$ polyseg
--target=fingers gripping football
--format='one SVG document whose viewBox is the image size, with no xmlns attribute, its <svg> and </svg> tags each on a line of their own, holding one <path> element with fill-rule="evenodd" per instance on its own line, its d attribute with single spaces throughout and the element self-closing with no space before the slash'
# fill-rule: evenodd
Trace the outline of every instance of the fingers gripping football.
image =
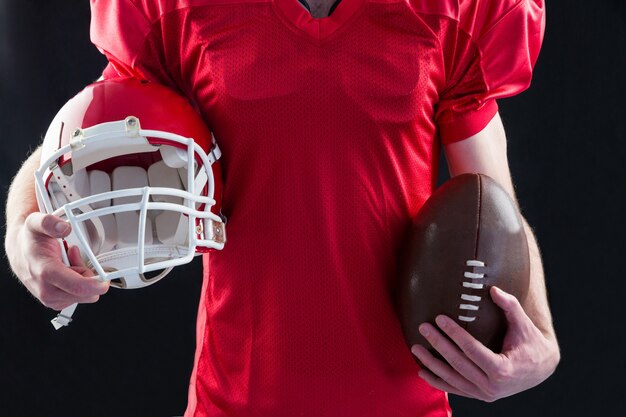
<svg viewBox="0 0 626 417">
<path fill-rule="evenodd" d="M 506 362 L 501 360 L 500 356 L 490 351 L 452 320 L 443 316 L 438 316 L 437 323 L 443 334 L 433 326 L 426 324 L 420 327 L 420 331 L 438 353 L 442 356 L 444 360 L 437 359 L 426 349 L 418 345 L 414 346 L 412 350 L 419 360 L 424 364 L 424 368 L 420 370 L 419 375 L 432 386 L 453 394 L 482 400 L 487 402 L 491 402 L 503 397 L 502 386 L 506 379 L 504 375 L 509 366 Z"/>
<path fill-rule="evenodd" d="M 412 346 L 412 352 L 424 366 L 419 372 L 420 376 L 431 385 L 439 389 L 455 394 L 491 402 L 531 388 L 547 378 L 553 371 L 550 342 L 532 322 L 515 297 L 494 287 L 490 292 L 495 304 L 502 308 L 507 319 L 507 329 L 501 353 L 495 353 L 483 345 L 453 320 L 444 316 L 438 316 L 436 320 L 437 327 L 427 323 L 420 326 L 420 332 L 443 359 L 437 358 L 428 350 L 418 345 Z"/>
<path fill-rule="evenodd" d="M 18 277 L 32 294 L 46 306 L 56 310 L 60 310 L 74 303 L 92 303 L 98 300 L 99 296 L 107 292 L 109 284 L 89 278 L 94 275 L 83 263 L 77 248 L 70 248 L 70 266 L 66 266 L 62 261 L 60 247 L 57 239 L 67 236 L 70 231 L 70 226 L 61 219 L 50 214 L 32 213 L 28 217 L 13 243 L 18 246 L 12 265 Z"/>
</svg>

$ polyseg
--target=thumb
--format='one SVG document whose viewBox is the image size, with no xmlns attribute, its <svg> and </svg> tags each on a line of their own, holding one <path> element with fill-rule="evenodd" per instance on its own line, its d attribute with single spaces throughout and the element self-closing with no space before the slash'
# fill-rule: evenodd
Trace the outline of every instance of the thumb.
<svg viewBox="0 0 626 417">
<path fill-rule="evenodd" d="M 69 224 L 58 216 L 37 212 L 33 212 L 26 218 L 25 225 L 29 231 L 55 238 L 62 238 L 66 236 L 70 233 L 71 228 Z"/>
<path fill-rule="evenodd" d="M 523 309 L 517 298 L 513 295 L 505 292 L 497 287 L 493 286 L 490 290 L 490 295 L 495 304 L 500 307 L 503 311 L 510 327 L 524 327 L 529 324 L 530 319 L 529 318 Z"/>
</svg>

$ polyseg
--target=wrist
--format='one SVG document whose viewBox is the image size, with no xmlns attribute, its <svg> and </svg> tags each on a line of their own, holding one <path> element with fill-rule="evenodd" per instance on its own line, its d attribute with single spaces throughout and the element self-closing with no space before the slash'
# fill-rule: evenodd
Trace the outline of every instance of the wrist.
<svg viewBox="0 0 626 417">
<path fill-rule="evenodd" d="M 18 256 L 20 252 L 18 248 L 20 240 L 20 235 L 24 227 L 24 220 L 20 221 L 15 221 L 7 223 L 4 243 L 6 256 L 10 266 L 14 274 L 19 275 L 18 271 L 20 267 Z"/>
</svg>

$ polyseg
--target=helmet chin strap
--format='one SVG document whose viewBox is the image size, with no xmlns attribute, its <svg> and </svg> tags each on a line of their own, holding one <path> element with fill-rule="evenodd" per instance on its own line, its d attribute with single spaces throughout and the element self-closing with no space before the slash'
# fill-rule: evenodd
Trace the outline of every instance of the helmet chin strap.
<svg viewBox="0 0 626 417">
<path fill-rule="evenodd" d="M 111 281 L 111 285 L 115 287 L 129 289 L 140 288 L 154 283 L 165 277 L 174 267 L 154 268 L 155 269 L 162 269 L 162 272 L 151 278 L 146 278 L 143 273 L 139 273 L 133 271 L 126 273 L 122 276 L 116 277 L 116 272 L 122 270 L 133 267 L 137 265 L 138 253 L 137 248 L 125 248 L 105 253 L 97 256 L 97 259 L 103 269 L 110 273 L 104 279 Z M 145 246 L 145 254 L 151 256 L 144 261 L 148 264 L 160 262 L 164 260 L 172 259 L 181 255 L 181 252 L 186 252 L 183 248 L 174 245 L 166 246 L 155 246 Z M 77 308 L 76 302 L 62 310 L 51 322 L 56 330 L 69 325 L 72 320 L 72 316 Z M 94 265 L 86 265 L 91 269 Z M 120 283 L 113 281 L 119 279 Z"/>
<path fill-rule="evenodd" d="M 72 181 L 68 180 L 68 178 L 59 166 L 55 165 L 51 170 L 56 182 L 59 186 L 59 190 L 67 201 L 75 201 L 81 199 L 82 195 Z M 74 303 L 61 311 L 51 322 L 56 330 L 69 325 L 72 320 L 72 316 L 77 308 L 77 303 Z M 103 226 L 99 219 L 94 218 L 91 223 L 95 228 L 97 233 L 94 236 L 102 236 L 104 232 Z M 64 263 L 69 266 L 70 262 L 65 251 L 63 240 L 59 240 Z M 78 243 L 70 235 L 65 239 L 70 245 L 74 245 Z M 85 211 L 91 211 L 90 207 L 86 206 L 80 208 Z M 98 246 L 102 242 L 96 242 Z"/>
<path fill-rule="evenodd" d="M 95 258 L 101 267 L 106 273 L 102 280 L 111 281 L 111 286 L 127 289 L 132 289 L 141 288 L 153 284 L 167 275 L 174 267 L 168 265 L 168 261 L 188 255 L 187 248 L 176 245 L 164 245 L 148 245 L 144 247 L 145 258 L 140 269 L 139 266 L 139 253 L 138 248 L 134 247 L 123 248 L 100 254 Z M 146 272 L 157 271 L 162 270 L 159 274 L 148 279 L 145 275 Z M 87 266 L 91 268 L 94 266 L 89 264 Z"/>
<path fill-rule="evenodd" d="M 72 316 L 77 306 L 77 302 L 67 307 L 60 312 L 55 318 L 51 320 L 51 322 L 55 329 L 58 330 L 65 326 L 68 326 L 72 320 Z"/>
</svg>

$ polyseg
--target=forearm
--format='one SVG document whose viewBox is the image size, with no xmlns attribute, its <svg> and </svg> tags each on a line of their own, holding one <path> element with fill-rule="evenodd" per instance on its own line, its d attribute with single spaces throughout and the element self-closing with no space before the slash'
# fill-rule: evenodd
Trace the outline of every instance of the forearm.
<svg viewBox="0 0 626 417">
<path fill-rule="evenodd" d="M 528 242 L 530 259 L 530 282 L 528 295 L 524 300 L 520 300 L 525 311 L 538 329 L 543 333 L 546 338 L 556 341 L 552 318 L 547 298 L 547 293 L 541 255 L 535 236 L 531 228 L 525 219 L 523 221 Z"/>
<path fill-rule="evenodd" d="M 5 249 L 10 262 L 12 261 L 13 250 L 15 247 L 14 243 L 21 227 L 24 223 L 29 214 L 38 211 L 38 206 L 35 193 L 34 172 L 39 168 L 41 149 L 40 147 L 34 151 L 24 163 L 14 178 L 10 187 L 7 200 L 5 213 L 6 219 Z"/>
</svg>

